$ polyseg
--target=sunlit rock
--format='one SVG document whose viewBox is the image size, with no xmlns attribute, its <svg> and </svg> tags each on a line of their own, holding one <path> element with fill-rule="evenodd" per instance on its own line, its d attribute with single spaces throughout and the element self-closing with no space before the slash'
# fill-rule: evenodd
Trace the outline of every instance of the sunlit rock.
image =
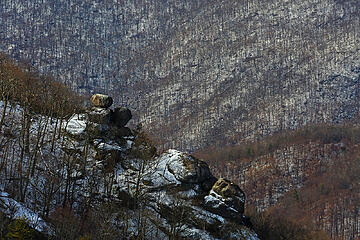
<svg viewBox="0 0 360 240">
<path fill-rule="evenodd" d="M 95 94 L 90 98 L 91 102 L 94 107 L 107 108 L 108 108 L 113 104 L 113 100 L 110 96 L 102 94 Z"/>
</svg>

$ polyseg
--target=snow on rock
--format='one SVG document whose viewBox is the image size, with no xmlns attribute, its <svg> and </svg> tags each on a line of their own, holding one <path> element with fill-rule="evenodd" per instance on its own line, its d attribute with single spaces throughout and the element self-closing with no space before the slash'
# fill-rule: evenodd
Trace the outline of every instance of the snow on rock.
<svg viewBox="0 0 360 240">
<path fill-rule="evenodd" d="M 171 185 L 169 184 L 177 185 L 181 184 L 181 182 L 177 180 L 173 172 L 169 171 L 168 167 L 170 163 L 177 159 L 180 153 L 169 150 L 168 153 L 163 154 L 156 163 L 151 166 L 147 173 L 147 178 L 146 176 L 145 180 L 151 182 L 153 187 L 158 187 L 162 186 Z M 179 169 L 181 167 L 179 163 L 178 165 Z"/>
<path fill-rule="evenodd" d="M 69 120 L 65 129 L 68 133 L 75 137 L 83 138 L 85 136 L 85 132 L 87 125 L 88 119 L 88 115 L 86 114 L 74 114 Z"/>
<path fill-rule="evenodd" d="M 248 239 L 248 237 L 244 237 L 242 232 L 231 227 L 234 222 L 248 231 L 251 236 L 254 234 L 251 230 L 244 226 L 242 221 L 243 217 L 241 206 L 235 205 L 233 199 L 242 196 L 238 189 L 230 184 L 226 186 L 227 180 L 221 180 L 218 185 L 217 189 L 211 190 L 204 189 L 202 181 L 210 181 L 198 176 L 202 176 L 196 168 L 199 166 L 204 168 L 205 164 L 188 154 L 174 150 L 169 150 L 161 155 L 145 163 L 140 159 L 123 160 L 140 166 L 136 168 L 122 168 L 123 163 L 117 166 L 116 177 L 116 185 L 119 195 L 127 196 L 134 199 L 140 196 L 146 200 L 143 204 L 148 211 L 152 212 L 151 216 L 157 216 L 149 222 L 156 222 L 163 230 L 176 228 L 180 237 L 188 239 L 230 239 L 230 235 L 233 239 Z M 221 236 L 219 232 L 225 232 L 227 235 Z M 212 185 L 215 185 L 210 172 L 209 177 L 213 181 Z M 190 171 L 192 167 L 195 171 Z M 219 194 L 215 190 L 221 191 Z"/>
<path fill-rule="evenodd" d="M 75 163 L 69 171 L 64 171 L 65 177 L 71 177 L 74 181 L 75 202 L 74 207 L 83 199 L 93 197 L 93 204 L 101 203 L 105 199 L 115 199 L 127 216 L 127 222 L 116 222 L 117 226 L 127 228 L 129 237 L 134 236 L 142 230 L 140 221 L 146 220 L 149 234 L 148 239 L 168 239 L 175 228 L 179 238 L 194 239 L 257 239 L 252 230 L 243 225 L 243 204 L 246 199 L 239 187 L 223 179 L 217 180 L 211 173 L 207 164 L 189 154 L 175 150 L 169 150 L 159 156 L 151 152 L 151 147 L 137 135 L 132 133 L 130 129 L 118 126 L 111 122 L 107 125 L 109 110 L 99 110 L 89 117 L 89 110 L 83 114 L 75 114 L 62 126 L 67 134 L 59 140 L 59 149 L 70 156 Z M 1 193 L 0 203 L 11 204 L 17 209 L 16 216 L 23 216 L 30 220 L 32 225 L 41 232 L 48 226 L 39 216 L 9 197 L 6 193 Z"/>
<path fill-rule="evenodd" d="M 241 232 L 242 236 L 249 240 L 259 240 L 259 239 L 256 233 L 252 231 L 248 231 L 247 229 L 242 229 Z M 230 238 L 233 239 L 237 239 L 235 238 Z"/>
<path fill-rule="evenodd" d="M 183 232 L 183 237 L 187 238 L 188 239 L 194 239 L 201 240 L 199 239 L 213 240 L 217 239 L 212 236 L 206 231 L 201 229 L 195 228 L 191 228 L 190 226 L 184 225 L 182 230 Z"/>
<path fill-rule="evenodd" d="M 97 145 L 97 149 L 100 151 L 120 151 L 120 152 L 124 150 L 116 143 L 109 141 L 111 142 L 105 143 L 107 142 L 102 142 Z"/>
<path fill-rule="evenodd" d="M 224 199 L 222 197 L 212 190 L 208 193 L 210 194 L 204 197 L 205 205 L 210 206 L 213 208 L 217 209 L 224 206 L 228 206 L 225 203 Z"/>
<path fill-rule="evenodd" d="M 194 206 L 196 207 L 193 207 L 193 211 L 196 212 L 197 218 L 201 219 L 201 220 L 205 221 L 209 224 L 225 224 L 226 222 L 226 220 L 221 216 L 208 211 L 203 209 L 203 208 Z"/>
<path fill-rule="evenodd" d="M 221 178 L 213 185 L 212 189 L 207 196 L 204 197 L 204 202 L 206 209 L 214 213 L 227 216 L 229 218 L 242 223 L 243 218 L 245 198 L 245 195 L 239 187 L 231 182 L 227 180 Z"/>
<path fill-rule="evenodd" d="M 93 107 L 95 108 L 93 108 L 87 112 L 89 119 L 92 122 L 102 124 L 110 124 L 111 120 L 112 112 L 113 111 L 109 109 L 99 108 Z"/>
<path fill-rule="evenodd" d="M 147 180 L 151 182 L 155 188 L 156 187 L 172 184 L 177 185 L 184 183 L 202 184 L 207 181 L 211 183 L 214 179 L 214 178 L 209 169 L 208 165 L 204 162 L 197 159 L 185 153 L 176 150 L 170 149 L 159 157 L 159 159 L 155 161 L 153 169 L 150 170 L 148 174 L 149 176 Z M 205 188 L 207 187 L 205 183 Z"/>
<path fill-rule="evenodd" d="M 2 211 L 10 217 L 16 219 L 20 218 L 24 218 L 29 221 L 31 226 L 35 229 L 41 232 L 46 232 L 50 231 L 50 228 L 47 224 L 39 215 L 34 212 L 30 210 L 22 204 L 18 202 L 11 198 L 10 197 L 8 193 L 0 191 L 0 207 L 1 211 Z"/>
</svg>

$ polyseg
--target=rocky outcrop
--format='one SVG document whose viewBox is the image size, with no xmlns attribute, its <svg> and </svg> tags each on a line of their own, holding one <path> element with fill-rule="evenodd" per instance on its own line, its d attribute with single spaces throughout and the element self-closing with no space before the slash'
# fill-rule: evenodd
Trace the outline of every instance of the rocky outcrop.
<svg viewBox="0 0 360 240">
<path fill-rule="evenodd" d="M 131 173 L 136 167 L 127 169 L 128 174 L 118 175 L 117 185 L 119 193 L 130 192 L 136 192 L 136 189 L 141 189 L 140 196 L 148 198 L 146 205 L 156 213 L 159 213 L 161 218 L 165 219 L 167 223 L 163 225 L 164 230 L 174 227 L 173 224 L 180 226 L 181 232 L 180 237 L 192 239 L 231 239 L 231 235 L 237 239 L 247 239 L 246 234 L 250 234 L 254 239 L 258 239 L 244 224 L 244 218 L 243 214 L 245 197 L 240 188 L 229 181 L 222 179 L 217 180 L 211 173 L 207 164 L 197 159 L 186 153 L 170 149 L 158 157 L 155 158 L 145 166 L 143 174 L 139 183 L 137 180 L 138 175 Z M 210 198 L 216 194 L 216 203 L 212 204 Z M 126 182 L 126 178 L 130 179 L 130 185 Z M 230 224 L 235 224 L 232 228 Z M 137 165 L 140 163 L 133 163 L 131 163 Z"/>
<path fill-rule="evenodd" d="M 243 215 L 244 211 L 245 195 L 243 191 L 236 185 L 230 181 L 222 178 L 221 178 L 213 185 L 209 194 L 205 198 L 205 207 L 210 211 L 218 214 L 225 215 L 237 221 L 243 222 L 244 218 Z"/>
<path fill-rule="evenodd" d="M 168 163 L 168 167 L 169 171 L 173 173 L 179 181 L 186 183 L 203 183 L 204 181 L 208 181 L 214 179 L 207 164 L 206 163 L 195 158 L 187 154 L 183 154 L 180 158 L 181 159 L 176 159 L 175 161 L 171 161 Z"/>
<path fill-rule="evenodd" d="M 95 94 L 90 98 L 91 102 L 94 107 L 104 108 L 108 108 L 113 104 L 113 100 L 110 96 L 102 94 Z"/>
<path fill-rule="evenodd" d="M 104 197 L 114 199 L 122 206 L 126 207 L 128 218 L 135 223 L 127 234 L 131 237 L 139 226 L 135 224 L 142 211 L 146 209 L 149 229 L 157 229 L 153 236 L 150 230 L 147 239 L 159 238 L 164 239 L 175 238 L 198 239 L 258 239 L 256 234 L 244 224 L 243 218 L 245 196 L 238 186 L 225 179 L 216 179 L 211 172 L 207 163 L 194 157 L 189 154 L 170 149 L 158 156 L 149 143 L 138 134 L 118 135 L 117 130 L 123 129 L 131 114 L 129 110 L 124 108 L 119 108 L 114 111 L 107 109 L 93 108 L 82 114 L 76 114 L 70 120 L 65 130 L 69 134 L 63 148 L 80 159 L 84 159 L 84 152 L 86 152 L 86 162 L 77 165 L 72 175 L 82 181 L 80 192 L 87 193 L 88 189 L 94 183 L 88 181 L 86 176 L 96 177 L 97 193 L 99 198 Z M 114 118 L 118 120 L 122 124 L 114 124 Z M 112 180 L 111 185 L 106 181 L 110 176 Z M 98 133 L 93 129 L 98 129 Z"/>
<path fill-rule="evenodd" d="M 114 124 L 119 127 L 124 127 L 129 121 L 132 117 L 131 111 L 128 109 L 124 107 L 118 107 L 116 108 L 115 108 L 112 114 L 112 120 L 113 124 Z"/>
<path fill-rule="evenodd" d="M 112 110 L 105 108 L 99 108 L 95 107 L 86 112 L 88 113 L 89 121 L 100 124 L 110 124 L 110 123 L 112 119 Z"/>
<path fill-rule="evenodd" d="M 124 126 L 131 120 L 132 116 L 131 112 L 128 108 L 122 107 L 117 107 L 113 110 L 108 108 L 112 105 L 112 98 L 106 95 L 100 94 L 94 94 L 90 100 L 94 106 L 94 107 L 87 109 L 84 113 L 78 114 L 74 114 L 69 120 L 65 128 L 67 133 L 73 137 L 75 137 L 78 139 L 85 139 L 85 133 L 92 136 L 92 138 L 102 137 L 104 135 L 111 136 L 114 138 L 120 138 L 124 136 L 129 136 L 132 134 L 130 129 Z"/>
</svg>

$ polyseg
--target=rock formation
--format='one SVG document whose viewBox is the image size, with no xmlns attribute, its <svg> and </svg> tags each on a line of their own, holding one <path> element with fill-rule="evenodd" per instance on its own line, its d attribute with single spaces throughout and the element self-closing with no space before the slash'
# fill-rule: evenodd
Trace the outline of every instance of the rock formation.
<svg viewBox="0 0 360 240">
<path fill-rule="evenodd" d="M 118 107 L 116 108 L 115 108 L 112 114 L 112 121 L 116 126 L 120 127 L 124 127 L 132 117 L 131 111 L 128 109 L 124 107 Z"/>
<path fill-rule="evenodd" d="M 215 213 L 221 214 L 225 214 L 238 221 L 241 221 L 244 211 L 245 195 L 243 191 L 238 186 L 226 179 L 221 178 L 213 185 L 209 194 L 205 198 L 205 206 L 211 211 Z"/>
<path fill-rule="evenodd" d="M 229 181 L 224 179 L 216 179 L 211 172 L 207 163 L 188 154 L 175 150 L 168 150 L 160 155 L 156 155 L 156 150 L 137 132 L 120 135 L 116 131 L 123 128 L 131 117 L 131 111 L 125 108 L 106 109 L 94 108 L 83 114 L 76 114 L 70 119 L 66 129 L 68 135 L 64 149 L 80 159 L 86 149 L 86 167 L 82 164 L 71 174 L 82 180 L 81 191 L 86 194 L 91 183 L 87 180 L 86 176 L 98 174 L 97 193 L 99 198 L 104 197 L 115 199 L 120 205 L 125 206 L 129 220 L 133 224 L 129 229 L 128 236 L 135 234 L 137 226 L 136 220 L 143 209 L 147 210 L 147 215 L 142 217 L 147 218 L 149 224 L 148 239 L 160 238 L 164 239 L 173 238 L 175 233 L 176 238 L 197 239 L 258 239 L 255 233 L 245 225 L 244 208 L 245 195 L 240 188 Z M 105 180 L 107 175 L 112 177 L 111 189 Z"/>
<path fill-rule="evenodd" d="M 105 108 L 100 108 L 94 107 L 88 112 L 89 120 L 92 122 L 100 124 L 110 124 L 110 123 L 112 119 L 112 110 Z"/>
<path fill-rule="evenodd" d="M 101 94 L 94 94 L 91 98 L 90 100 L 94 107 L 105 108 L 109 108 L 113 103 L 113 99 L 107 95 Z"/>
<path fill-rule="evenodd" d="M 129 136 L 132 134 L 130 129 L 124 126 L 129 122 L 132 117 L 131 112 L 128 108 L 122 107 L 117 107 L 113 110 L 109 108 L 112 103 L 112 98 L 106 95 L 100 94 L 94 94 L 90 100 L 93 105 L 93 107 L 86 110 L 85 113 L 75 114 L 70 118 L 66 128 L 66 130 L 69 134 L 78 139 L 85 139 L 85 134 L 95 136 L 101 137 L 103 135 L 110 135 L 114 138 L 118 137 Z"/>
</svg>

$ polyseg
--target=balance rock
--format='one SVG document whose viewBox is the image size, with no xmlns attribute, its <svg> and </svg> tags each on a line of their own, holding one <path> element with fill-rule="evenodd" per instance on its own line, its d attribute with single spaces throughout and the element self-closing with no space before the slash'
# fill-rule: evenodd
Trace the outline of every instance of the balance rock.
<svg viewBox="0 0 360 240">
<path fill-rule="evenodd" d="M 108 108 L 113 104 L 113 100 L 110 96 L 102 94 L 94 94 L 91 98 L 90 100 L 93 106 L 95 107 L 104 108 Z"/>
</svg>

